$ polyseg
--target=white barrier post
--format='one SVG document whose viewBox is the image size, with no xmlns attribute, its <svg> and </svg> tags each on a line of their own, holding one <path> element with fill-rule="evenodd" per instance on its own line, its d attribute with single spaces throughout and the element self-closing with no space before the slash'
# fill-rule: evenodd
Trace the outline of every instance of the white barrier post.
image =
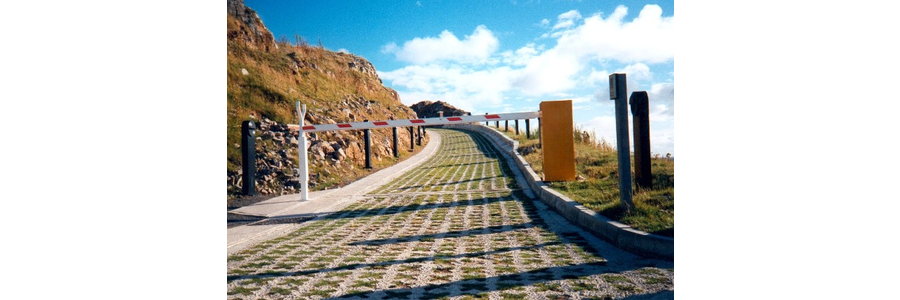
<svg viewBox="0 0 900 300">
<path fill-rule="evenodd" d="M 300 129 L 298 132 L 298 144 L 299 162 L 298 167 L 300 172 L 299 177 L 301 185 L 301 189 L 300 193 L 301 197 L 301 201 L 309 201 L 308 192 L 308 184 L 309 178 L 308 173 L 307 142 L 306 136 L 303 130 L 305 115 L 307 111 L 305 104 L 301 106 L 300 102 L 296 100 L 297 109 L 299 117 L 299 125 Z"/>
</svg>

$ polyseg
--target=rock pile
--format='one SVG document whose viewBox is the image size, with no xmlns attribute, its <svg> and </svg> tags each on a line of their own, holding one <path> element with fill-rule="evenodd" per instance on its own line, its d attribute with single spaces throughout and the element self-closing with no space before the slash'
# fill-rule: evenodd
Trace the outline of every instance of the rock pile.
<svg viewBox="0 0 900 300">
<path fill-rule="evenodd" d="M 419 118 L 427 118 L 436 117 L 440 116 L 438 112 L 443 112 L 443 116 L 462 116 L 467 115 L 470 113 L 463 110 L 457 108 L 445 102 L 439 101 L 434 102 L 428 101 L 421 101 L 409 107 L 416 112 Z"/>
</svg>

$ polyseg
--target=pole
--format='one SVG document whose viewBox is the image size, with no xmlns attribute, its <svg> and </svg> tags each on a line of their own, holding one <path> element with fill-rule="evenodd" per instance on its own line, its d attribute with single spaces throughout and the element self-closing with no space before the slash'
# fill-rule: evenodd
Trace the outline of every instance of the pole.
<svg viewBox="0 0 900 300">
<path fill-rule="evenodd" d="M 365 129 L 364 131 L 365 145 L 365 168 L 368 169 L 372 169 L 371 162 L 371 129 Z M 364 122 L 368 122 L 368 120 L 364 120 Z"/>
<path fill-rule="evenodd" d="M 530 119 L 526 119 L 525 122 L 526 139 L 530 139 Z"/>
<path fill-rule="evenodd" d="M 649 99 L 647 91 L 637 91 L 632 93 L 629 101 L 633 118 L 634 158 L 635 182 L 639 187 L 647 189 L 652 188 L 652 177 L 650 155 L 649 105 Z"/>
<path fill-rule="evenodd" d="M 519 134 L 519 120 L 517 119 L 513 121 L 515 122 L 515 135 L 518 136 Z"/>
<path fill-rule="evenodd" d="M 309 177 L 308 170 L 307 147 L 308 141 L 302 129 L 304 125 L 304 121 L 307 111 L 305 103 L 301 106 L 300 101 L 296 101 L 296 107 L 298 112 L 300 129 L 298 132 L 298 152 L 299 160 L 298 167 L 300 172 L 299 177 L 301 185 L 301 189 L 300 193 L 301 197 L 301 201 L 309 201 L 308 189 Z"/>
<path fill-rule="evenodd" d="M 509 123 L 508 120 L 504 120 L 505 123 L 504 132 L 508 132 L 509 131 L 508 128 Z"/>
<path fill-rule="evenodd" d="M 398 144 L 398 129 L 397 127 L 393 127 L 392 129 L 393 133 L 393 154 L 395 158 L 399 157 Z"/>
<path fill-rule="evenodd" d="M 620 198 L 627 211 L 632 211 L 634 207 L 632 200 L 632 186 L 628 124 L 627 89 L 626 74 L 622 73 L 614 73 L 609 75 L 610 89 L 610 99 L 615 101 L 616 128 L 619 183 Z"/>
<path fill-rule="evenodd" d="M 255 152 L 255 134 L 256 125 L 251 121 L 243 121 L 242 124 L 241 144 L 242 160 L 242 195 L 255 195 L 255 175 L 256 171 Z"/>
<path fill-rule="evenodd" d="M 415 126 L 411 126 L 410 128 L 409 126 L 410 142 L 410 150 L 411 152 L 414 151 L 414 135 L 415 137 L 414 130 Z"/>
</svg>

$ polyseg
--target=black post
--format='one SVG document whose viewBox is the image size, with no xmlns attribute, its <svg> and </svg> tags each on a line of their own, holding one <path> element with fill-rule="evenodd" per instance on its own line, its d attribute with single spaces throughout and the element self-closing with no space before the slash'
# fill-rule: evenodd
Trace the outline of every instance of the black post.
<svg viewBox="0 0 900 300">
<path fill-rule="evenodd" d="M 537 134 L 539 138 L 539 143 L 541 150 L 542 148 L 542 141 L 541 124 L 541 118 L 537 118 L 538 125 L 537 128 Z"/>
<path fill-rule="evenodd" d="M 498 130 L 499 128 L 499 120 L 494 123 L 496 123 L 495 126 Z"/>
<path fill-rule="evenodd" d="M 368 169 L 372 169 L 371 162 L 371 135 L 370 133 L 371 129 L 365 129 L 365 168 Z M 364 120 L 364 122 L 368 122 L 368 120 Z"/>
<path fill-rule="evenodd" d="M 631 94 L 630 100 L 631 110 L 633 117 L 634 158 L 635 180 L 636 184 L 640 187 L 648 189 L 652 187 L 652 179 L 650 154 L 649 105 L 649 99 L 647 91 L 636 91 Z"/>
<path fill-rule="evenodd" d="M 394 157 L 399 157 L 398 144 L 398 129 L 397 127 L 393 127 L 392 129 L 393 133 L 393 153 Z"/>
<path fill-rule="evenodd" d="M 505 120 L 505 127 L 504 132 L 508 132 L 509 131 L 508 128 L 509 123 L 508 120 Z"/>
<path fill-rule="evenodd" d="M 519 134 L 519 121 L 517 118 L 515 121 L 515 135 L 518 136 Z"/>
<path fill-rule="evenodd" d="M 255 133 L 256 125 L 251 121 L 244 121 L 242 124 L 242 137 L 241 141 L 242 157 L 242 191 L 243 195 L 255 195 L 255 175 L 256 171 L 255 154 Z"/>
<path fill-rule="evenodd" d="M 410 151 L 414 151 L 414 136 L 415 138 L 414 129 L 416 127 L 412 126 L 410 128 L 409 126 L 410 142 Z"/>
<path fill-rule="evenodd" d="M 525 122 L 526 139 L 530 139 L 530 119 L 526 119 Z"/>
</svg>

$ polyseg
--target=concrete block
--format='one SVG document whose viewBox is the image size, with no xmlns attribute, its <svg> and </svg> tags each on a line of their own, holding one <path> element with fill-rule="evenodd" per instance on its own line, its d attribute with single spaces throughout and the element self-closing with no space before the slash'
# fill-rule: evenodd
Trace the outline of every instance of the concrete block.
<svg viewBox="0 0 900 300">
<path fill-rule="evenodd" d="M 617 238 L 616 246 L 627 251 L 646 256 L 667 259 L 674 259 L 674 239 L 651 234 L 631 228 L 626 228 L 621 230 Z"/>
</svg>

